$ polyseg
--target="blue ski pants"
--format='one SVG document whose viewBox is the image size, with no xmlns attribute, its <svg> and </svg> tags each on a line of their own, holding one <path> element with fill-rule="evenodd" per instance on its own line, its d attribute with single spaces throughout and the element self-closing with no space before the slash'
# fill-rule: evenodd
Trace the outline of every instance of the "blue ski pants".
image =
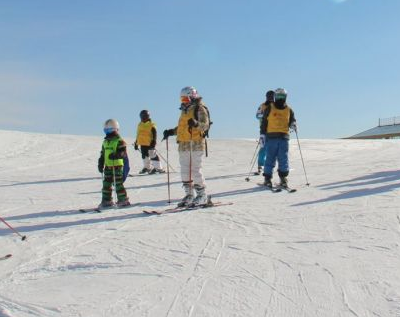
<svg viewBox="0 0 400 317">
<path fill-rule="evenodd" d="M 265 165 L 266 155 L 266 144 L 262 147 L 260 147 L 258 154 L 258 166 L 260 167 Z"/>
<path fill-rule="evenodd" d="M 284 138 L 267 138 L 266 143 L 266 147 L 267 151 L 265 165 L 264 170 L 264 174 L 272 177 L 274 168 L 276 164 L 276 161 L 278 161 L 278 172 L 286 175 L 289 171 L 289 161 L 288 157 L 289 145 L 289 140 Z"/>
</svg>

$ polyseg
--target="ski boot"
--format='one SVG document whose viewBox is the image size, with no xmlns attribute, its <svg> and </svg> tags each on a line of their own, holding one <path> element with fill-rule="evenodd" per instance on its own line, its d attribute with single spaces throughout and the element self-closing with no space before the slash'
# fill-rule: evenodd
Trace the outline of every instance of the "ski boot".
<svg viewBox="0 0 400 317">
<path fill-rule="evenodd" d="M 118 201 L 117 203 L 117 207 L 120 208 L 129 207 L 131 205 L 128 199 L 122 201 Z"/>
<path fill-rule="evenodd" d="M 279 186 L 283 188 L 288 188 L 288 182 L 287 177 L 283 176 L 280 176 L 280 182 Z"/>
<path fill-rule="evenodd" d="M 205 205 L 208 203 L 208 198 L 205 191 L 205 187 L 200 185 L 194 185 L 194 187 L 196 191 L 196 196 L 195 198 L 190 205 L 190 206 L 194 206 Z"/>
<path fill-rule="evenodd" d="M 272 183 L 272 179 L 271 181 L 272 177 L 269 175 L 264 175 L 265 179 L 264 177 L 264 186 L 269 187 L 267 188 L 271 188 L 273 187 Z"/>
<path fill-rule="evenodd" d="M 153 168 L 149 170 L 148 173 L 149 174 L 151 175 L 156 174 L 157 170 L 156 168 Z"/>
<path fill-rule="evenodd" d="M 148 168 L 144 167 L 140 172 L 139 170 L 139 174 L 144 174 L 149 173 L 150 170 Z"/>
<path fill-rule="evenodd" d="M 183 185 L 184 190 L 186 195 L 183 198 L 178 204 L 177 206 L 180 207 L 184 207 L 189 205 L 192 203 L 194 196 L 193 188 L 192 183 L 188 182 L 184 182 Z"/>
<path fill-rule="evenodd" d="M 98 209 L 101 210 L 110 209 L 114 207 L 116 205 L 112 202 L 114 201 L 106 201 L 104 200 L 98 205 Z"/>
</svg>

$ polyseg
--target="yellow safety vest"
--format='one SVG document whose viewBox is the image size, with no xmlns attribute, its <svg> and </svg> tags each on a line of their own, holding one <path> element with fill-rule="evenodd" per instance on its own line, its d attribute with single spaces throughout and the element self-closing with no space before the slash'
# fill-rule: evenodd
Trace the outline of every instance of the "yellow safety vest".
<svg viewBox="0 0 400 317">
<path fill-rule="evenodd" d="M 109 167 L 116 166 L 123 166 L 124 164 L 123 159 L 114 159 L 116 160 L 109 159 L 109 155 L 112 153 L 116 153 L 118 144 L 121 139 L 118 137 L 108 140 L 107 139 L 103 141 L 104 154 L 105 162 L 105 166 Z"/>
<path fill-rule="evenodd" d="M 149 146 L 153 138 L 152 129 L 153 127 L 156 128 L 156 125 L 151 120 L 147 120 L 149 121 L 139 123 L 137 129 L 137 135 L 136 142 L 138 145 L 145 146 Z"/>
<path fill-rule="evenodd" d="M 196 127 L 192 127 L 192 137 L 189 131 L 189 128 L 188 121 L 190 118 L 195 119 L 194 112 L 194 111 L 196 107 L 192 104 L 187 111 L 182 111 L 179 119 L 177 131 L 177 142 L 182 142 L 199 141 L 203 139 L 203 134 L 200 128 Z"/>
<path fill-rule="evenodd" d="M 270 114 L 269 112 L 268 118 L 267 133 L 289 133 L 290 108 L 291 107 L 287 106 L 283 109 L 278 109 L 273 103 L 271 106 Z"/>
</svg>

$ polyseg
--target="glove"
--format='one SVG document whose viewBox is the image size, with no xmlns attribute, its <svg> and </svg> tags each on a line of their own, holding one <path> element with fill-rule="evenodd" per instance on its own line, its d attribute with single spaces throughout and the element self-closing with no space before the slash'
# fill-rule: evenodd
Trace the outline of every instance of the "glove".
<svg viewBox="0 0 400 317">
<path fill-rule="evenodd" d="M 150 143 L 150 148 L 155 148 L 156 144 L 156 140 L 152 140 Z"/>
<path fill-rule="evenodd" d="M 116 153 L 110 153 L 108 158 L 111 160 L 116 160 L 122 158 Z"/>
<path fill-rule="evenodd" d="M 166 129 L 165 131 L 164 129 L 163 136 L 163 140 L 168 139 L 169 136 L 173 136 L 174 134 L 174 129 Z"/>
<path fill-rule="evenodd" d="M 98 171 L 101 173 L 103 173 L 104 167 L 104 161 L 103 157 L 100 157 L 98 161 Z"/>
<path fill-rule="evenodd" d="M 138 145 L 135 141 L 134 145 L 134 149 L 136 150 L 140 149 L 138 147 Z"/>
<path fill-rule="evenodd" d="M 189 128 L 197 127 L 198 125 L 198 121 L 192 118 L 191 117 L 188 121 Z"/>
<path fill-rule="evenodd" d="M 259 143 L 261 148 L 264 147 L 266 140 L 266 136 L 265 134 L 261 134 L 259 139 Z"/>
<path fill-rule="evenodd" d="M 290 124 L 290 129 L 296 132 L 297 132 L 297 125 L 296 121 L 293 121 L 291 125 Z"/>
</svg>

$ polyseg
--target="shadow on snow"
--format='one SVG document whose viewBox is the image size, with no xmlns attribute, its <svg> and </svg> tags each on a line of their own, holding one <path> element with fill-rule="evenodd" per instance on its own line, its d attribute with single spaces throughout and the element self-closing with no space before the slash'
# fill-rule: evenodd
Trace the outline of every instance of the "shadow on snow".
<svg viewBox="0 0 400 317">
<path fill-rule="evenodd" d="M 396 171 L 385 171 L 373 173 L 366 175 L 347 180 L 329 183 L 317 186 L 323 190 L 330 190 L 344 188 L 348 187 L 352 188 L 361 186 L 376 185 L 389 182 L 398 181 L 400 178 L 400 171 L 394 170 Z M 381 194 L 396 190 L 400 188 L 400 183 L 399 182 L 370 188 L 361 188 L 344 191 L 326 198 L 313 201 L 304 202 L 292 205 L 293 206 L 301 206 L 334 201 Z"/>
</svg>

